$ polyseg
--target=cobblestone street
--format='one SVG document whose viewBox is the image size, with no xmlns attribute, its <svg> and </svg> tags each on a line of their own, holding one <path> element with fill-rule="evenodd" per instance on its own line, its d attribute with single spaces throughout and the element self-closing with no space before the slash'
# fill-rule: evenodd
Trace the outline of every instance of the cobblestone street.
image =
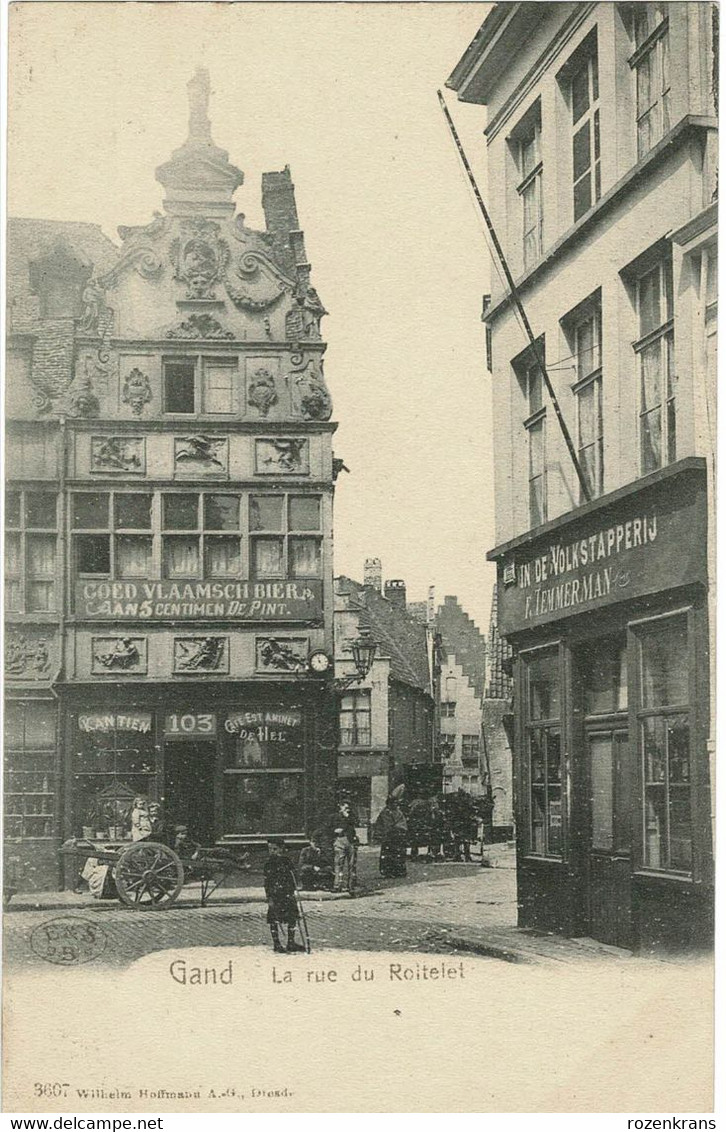
<svg viewBox="0 0 726 1132">
<path fill-rule="evenodd" d="M 483 868 L 477 856 L 471 864 L 409 862 L 407 878 L 383 881 L 377 873 L 377 850 L 367 847 L 361 850 L 359 863 L 360 895 L 356 898 L 311 893 L 304 900 L 313 950 L 342 949 L 473 954 L 513 962 L 557 962 L 609 958 L 620 961 L 629 954 L 595 944 L 517 930 L 513 846 L 488 847 L 484 853 L 491 866 Z M 81 916 L 102 927 L 108 944 L 95 963 L 121 968 L 150 952 L 201 946 L 267 946 L 269 938 L 259 874 L 251 873 L 246 888 L 220 889 L 206 908 L 200 908 L 197 886 L 186 886 L 176 905 L 167 911 L 134 911 L 114 901 L 95 901 L 89 895 L 66 892 L 15 896 L 5 920 L 5 953 L 8 964 L 40 964 L 29 943 L 32 930 L 47 920 L 66 915 Z"/>
</svg>

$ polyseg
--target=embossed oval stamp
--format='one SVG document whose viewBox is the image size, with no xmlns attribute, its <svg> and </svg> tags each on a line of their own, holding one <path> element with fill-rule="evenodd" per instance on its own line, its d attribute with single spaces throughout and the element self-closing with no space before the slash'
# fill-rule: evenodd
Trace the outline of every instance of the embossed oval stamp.
<svg viewBox="0 0 726 1132">
<path fill-rule="evenodd" d="M 101 955 L 107 946 L 107 934 L 101 926 L 83 918 L 72 916 L 62 916 L 47 921 L 34 928 L 30 937 L 31 950 L 40 958 L 51 963 L 68 966 L 77 965 L 89 962 Z"/>
</svg>

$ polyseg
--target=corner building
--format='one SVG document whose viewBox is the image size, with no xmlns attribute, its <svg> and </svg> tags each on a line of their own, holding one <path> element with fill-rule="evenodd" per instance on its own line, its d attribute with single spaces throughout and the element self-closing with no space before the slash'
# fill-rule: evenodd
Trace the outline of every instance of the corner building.
<svg viewBox="0 0 726 1132">
<path fill-rule="evenodd" d="M 486 298 L 484 317 L 492 350 L 497 543 L 488 556 L 497 563 L 500 632 L 513 649 L 519 923 L 639 949 L 702 945 L 711 938 L 713 901 L 711 784 L 714 749 L 714 496 L 716 353 L 717 11 L 708 3 L 500 3 L 494 7 L 448 81 L 461 100 L 487 106 L 488 204 L 587 483 L 589 501 L 581 488 L 538 365 L 503 285 Z"/>
<path fill-rule="evenodd" d="M 334 804 L 336 739 L 332 668 L 332 403 L 323 377 L 322 305 L 312 286 L 289 168 L 262 176 L 265 231 L 250 230 L 231 199 L 244 178 L 212 140 L 208 115 L 209 75 L 199 70 L 189 84 L 189 138 L 155 173 L 164 190 L 163 210 L 145 227 L 119 229 L 119 248 L 94 225 L 31 221 L 10 222 L 6 642 L 6 851 L 23 889 L 49 888 L 60 881 L 57 850 L 63 837 L 82 836 L 105 842 L 128 838 L 130 801 L 139 793 L 162 802 L 168 823 L 187 823 L 192 837 L 203 844 L 262 841 L 271 832 L 302 841 Z"/>
</svg>

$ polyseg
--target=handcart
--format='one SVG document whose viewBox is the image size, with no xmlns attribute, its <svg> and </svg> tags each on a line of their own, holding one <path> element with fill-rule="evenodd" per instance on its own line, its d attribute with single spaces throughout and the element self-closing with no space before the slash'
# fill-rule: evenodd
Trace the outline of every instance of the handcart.
<svg viewBox="0 0 726 1132">
<path fill-rule="evenodd" d="M 196 848 L 191 858 L 182 858 L 165 843 L 143 840 L 123 845 L 98 845 L 86 840 L 74 838 L 61 845 L 60 854 L 82 860 L 94 859 L 100 864 L 108 865 L 119 898 L 127 907 L 137 910 L 166 910 L 175 903 L 184 885 L 196 882 L 200 882 L 200 905 L 206 907 L 213 894 L 231 874 L 249 868 L 247 854 L 237 854 L 221 847 Z"/>
</svg>

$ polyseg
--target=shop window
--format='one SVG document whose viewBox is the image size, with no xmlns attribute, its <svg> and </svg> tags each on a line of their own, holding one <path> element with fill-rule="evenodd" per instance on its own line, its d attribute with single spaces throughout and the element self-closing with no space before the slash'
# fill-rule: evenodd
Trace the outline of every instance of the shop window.
<svg viewBox="0 0 726 1132">
<path fill-rule="evenodd" d="M 229 493 L 219 494 L 171 493 L 162 495 L 162 564 L 163 576 L 168 579 L 187 579 L 200 577 L 202 569 L 204 578 L 234 578 L 240 576 L 241 564 L 240 510 L 241 496 Z"/>
<path fill-rule="evenodd" d="M 322 550 L 320 536 L 313 537 L 307 532 L 321 532 L 321 497 L 314 496 L 251 495 L 249 501 L 249 521 L 251 552 L 251 570 L 255 578 L 319 578 L 322 574 L 321 554 Z"/>
<path fill-rule="evenodd" d="M 57 498 L 52 492 L 22 491 L 9 491 L 6 495 L 5 514 L 6 536 L 5 547 L 6 569 L 5 602 L 7 610 L 17 612 L 53 612 L 56 608 Z"/>
<path fill-rule="evenodd" d="M 129 493 L 117 492 L 109 493 L 103 492 L 87 493 L 77 492 L 71 496 L 71 518 L 77 575 L 124 579 L 147 578 L 151 575 L 152 559 L 152 494 L 147 492 Z"/>
<path fill-rule="evenodd" d="M 154 737 L 150 713 L 128 711 L 122 712 L 104 712 L 77 715 L 72 721 L 73 731 L 72 797 L 74 834 L 86 838 L 104 840 L 129 840 L 131 836 L 131 814 L 134 798 L 141 796 L 154 800 L 157 795 Z"/>
<path fill-rule="evenodd" d="M 595 498 L 603 493 L 603 480 L 604 435 L 602 401 L 601 312 L 599 304 L 583 318 L 577 321 L 573 329 L 573 339 L 576 364 L 577 380 L 573 390 L 577 404 L 577 437 L 578 459 L 588 485 L 590 498 Z"/>
<path fill-rule="evenodd" d="M 596 47 L 581 63 L 571 79 L 570 88 L 570 103 L 572 123 L 573 189 L 574 221 L 578 220 L 601 197 L 600 122 L 598 60 Z"/>
<path fill-rule="evenodd" d="M 583 678 L 584 700 L 584 712 L 586 716 L 614 714 L 627 710 L 628 702 L 627 675 L 627 653 L 625 639 L 606 639 L 596 640 L 583 649 L 579 659 Z"/>
<path fill-rule="evenodd" d="M 480 741 L 480 736 L 477 734 L 463 734 L 462 738 L 461 757 L 462 765 L 467 766 L 479 766 Z"/>
<path fill-rule="evenodd" d="M 670 259 L 663 259 L 636 280 L 636 299 L 639 328 L 639 339 L 634 345 L 639 372 L 640 394 L 640 428 L 641 472 L 646 474 L 674 461 L 676 457 L 676 397 L 677 383 L 674 356 L 673 297 L 672 265 Z"/>
<path fill-rule="evenodd" d="M 640 691 L 639 720 L 643 781 L 643 863 L 646 868 L 687 874 L 692 868 L 691 782 L 690 764 L 689 673 L 688 629 L 686 617 L 673 617 L 637 628 L 640 663 Z"/>
<path fill-rule="evenodd" d="M 56 834 L 57 779 L 56 758 L 56 704 L 41 701 L 21 703 L 11 701 L 6 704 L 4 720 L 5 768 L 4 803 L 4 836 L 9 840 L 53 838 Z"/>
<path fill-rule="evenodd" d="M 633 36 L 635 51 L 630 60 L 630 64 L 635 73 L 636 89 L 636 114 L 638 157 L 642 157 L 670 130 L 670 76 L 668 15 L 666 3 L 639 3 L 631 5 Z"/>
<path fill-rule="evenodd" d="M 235 714 L 230 724 L 234 729 L 234 734 L 228 734 L 227 761 L 224 776 L 224 811 L 225 833 L 231 835 L 295 834 L 304 831 L 304 763 L 302 717 L 299 709 L 280 710 L 250 708 Z"/>
<path fill-rule="evenodd" d="M 563 846 L 561 709 L 559 660 L 558 650 L 554 649 L 535 653 L 525 661 L 526 705 L 527 710 L 525 731 L 526 735 L 529 789 L 530 818 L 529 847 L 533 855 L 551 857 L 562 856 Z"/>
<path fill-rule="evenodd" d="M 340 741 L 342 746 L 369 747 L 371 743 L 371 705 L 370 692 L 366 690 L 354 690 L 343 693 L 340 702 Z"/>
</svg>

